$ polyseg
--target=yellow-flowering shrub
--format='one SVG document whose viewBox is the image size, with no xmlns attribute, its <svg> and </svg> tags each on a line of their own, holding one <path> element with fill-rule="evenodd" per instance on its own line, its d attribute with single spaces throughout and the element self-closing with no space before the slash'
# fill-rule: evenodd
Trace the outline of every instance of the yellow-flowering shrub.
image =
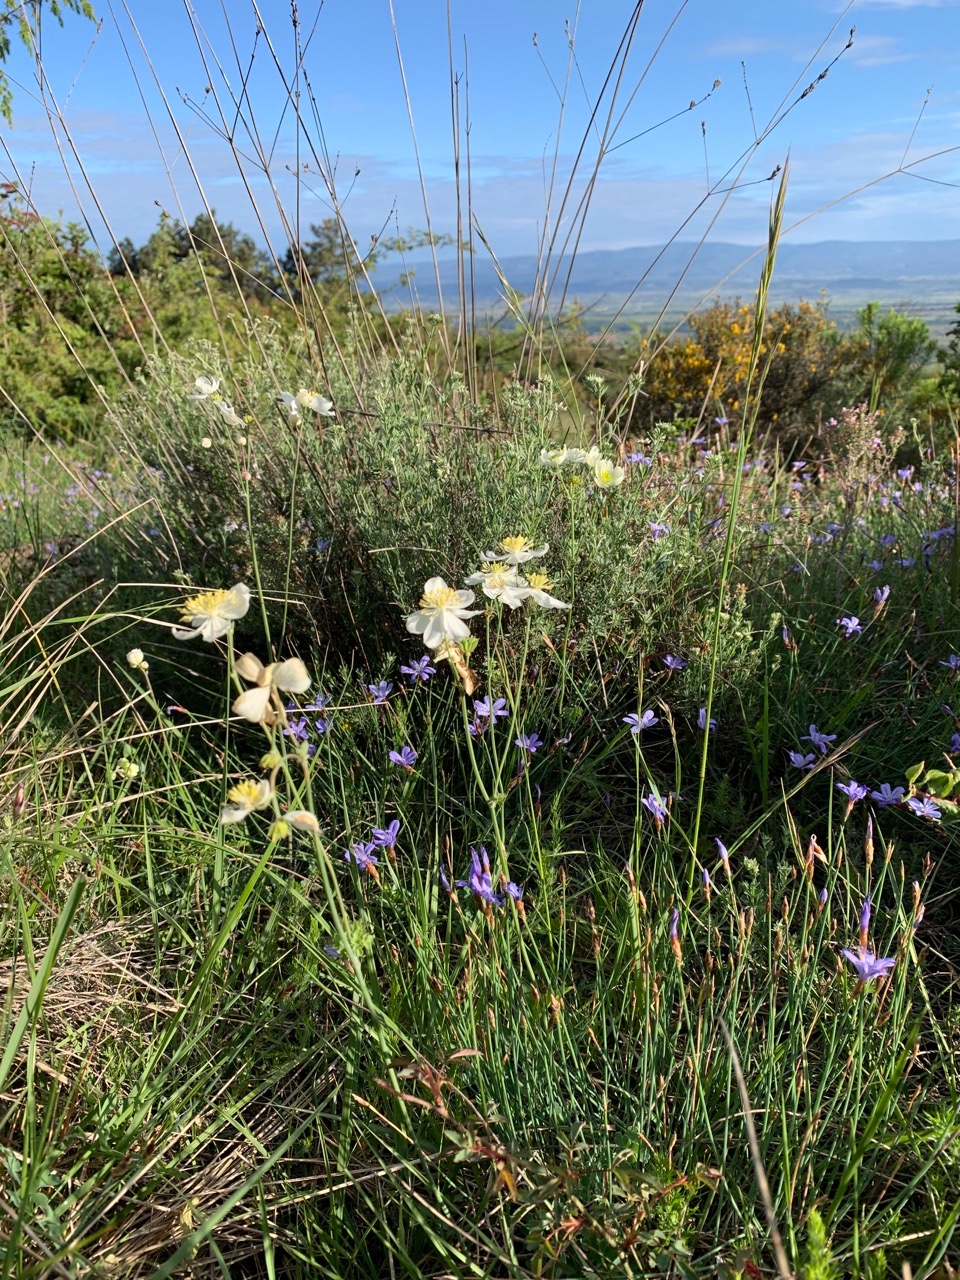
<svg viewBox="0 0 960 1280">
<path fill-rule="evenodd" d="M 657 344 L 647 336 L 640 339 L 638 355 L 645 365 L 644 395 L 637 403 L 632 425 L 635 431 L 661 421 L 687 419 L 742 418 L 745 411 L 755 325 L 754 305 L 739 302 L 719 302 L 689 320 L 692 335 L 680 337 L 657 350 Z M 773 430 L 790 438 L 814 433 L 820 421 L 840 407 L 844 398 L 846 340 L 837 333 L 822 301 L 785 304 L 769 312 L 760 352 L 760 372 L 765 371 L 757 430 Z"/>
</svg>

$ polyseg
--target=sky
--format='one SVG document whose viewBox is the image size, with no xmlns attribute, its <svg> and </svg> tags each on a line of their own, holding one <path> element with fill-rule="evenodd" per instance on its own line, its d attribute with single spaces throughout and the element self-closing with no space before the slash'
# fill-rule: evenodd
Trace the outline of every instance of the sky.
<svg viewBox="0 0 960 1280">
<path fill-rule="evenodd" d="M 960 239 L 960 0 L 809 0 L 782 6 L 763 0 L 646 0 L 635 23 L 632 0 L 394 0 L 348 0 L 94 0 L 99 24 L 68 12 L 61 29 L 48 15 L 42 23 L 39 63 L 15 42 L 5 67 L 14 95 L 14 127 L 0 127 L 0 181 L 17 183 L 41 215 L 85 222 L 104 253 L 118 237 L 145 242 L 163 211 L 188 222 L 205 208 L 279 250 L 338 209 L 358 246 L 428 226 L 438 235 L 457 235 L 456 158 L 459 151 L 463 236 L 468 228 L 467 206 L 497 258 L 537 252 L 546 235 L 577 242 L 580 251 L 710 238 L 755 246 L 765 239 L 775 169 L 789 161 L 786 219 L 792 241 Z M 290 10 L 300 10 L 297 39 Z"/>
</svg>

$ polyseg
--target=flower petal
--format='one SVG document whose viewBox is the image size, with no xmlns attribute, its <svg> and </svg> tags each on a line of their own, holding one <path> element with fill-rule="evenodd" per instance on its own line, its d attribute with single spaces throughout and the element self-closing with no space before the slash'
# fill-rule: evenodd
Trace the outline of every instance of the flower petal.
<svg viewBox="0 0 960 1280">
<path fill-rule="evenodd" d="M 271 686 L 256 686 L 244 692 L 234 701 L 232 709 L 234 714 L 254 723 L 260 723 L 265 719 L 271 694 Z"/>
<path fill-rule="evenodd" d="M 292 658 L 276 665 L 272 674 L 272 682 L 275 687 L 282 690 L 295 693 L 305 692 L 311 684 L 311 679 L 303 662 L 298 658 Z"/>
</svg>

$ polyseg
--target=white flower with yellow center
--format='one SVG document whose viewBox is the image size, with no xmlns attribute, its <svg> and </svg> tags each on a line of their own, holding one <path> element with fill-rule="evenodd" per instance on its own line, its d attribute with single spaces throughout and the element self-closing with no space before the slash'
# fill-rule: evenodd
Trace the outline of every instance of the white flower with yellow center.
<svg viewBox="0 0 960 1280">
<path fill-rule="evenodd" d="M 498 552 L 482 552 L 482 559 L 495 562 L 503 562 L 507 565 L 517 566 L 535 558 L 545 555 L 549 549 L 548 545 L 538 548 L 534 548 L 530 539 L 520 536 L 509 536 L 500 542 Z"/>
<path fill-rule="evenodd" d="M 249 608 L 251 596 L 249 588 L 244 583 L 238 583 L 228 590 L 217 590 L 199 594 L 186 600 L 181 608 L 181 619 L 188 624 L 188 628 L 173 628 L 173 636 L 179 640 L 194 639 L 198 634 L 207 642 L 213 642 L 226 634 L 235 621 L 245 616 Z"/>
<path fill-rule="evenodd" d="M 208 375 L 200 375 L 195 380 L 196 394 L 189 396 L 188 399 L 197 401 L 206 399 L 216 395 L 220 385 L 220 379 L 211 377 Z"/>
<path fill-rule="evenodd" d="M 310 687 L 311 679 L 301 659 L 295 658 L 265 666 L 253 653 L 243 653 L 235 664 L 236 674 L 257 686 L 242 693 L 233 703 L 233 713 L 253 723 L 261 723 L 268 719 L 272 723 L 275 716 L 270 707 L 271 697 L 276 692 L 303 693 Z"/>
<path fill-rule="evenodd" d="M 467 608 L 475 599 L 475 593 L 471 590 L 458 590 L 448 586 L 442 577 L 433 577 L 425 583 L 419 609 L 405 617 L 406 629 L 413 634 L 422 635 L 425 646 L 435 650 L 445 640 L 459 641 L 469 636 L 469 628 L 464 620 L 476 616 L 478 611 L 472 611 Z"/>
<path fill-rule="evenodd" d="M 512 609 L 519 608 L 524 599 L 516 567 L 502 562 L 493 562 L 486 568 L 482 569 L 465 579 L 466 586 L 480 586 L 485 596 L 493 600 L 497 600 Z"/>
<path fill-rule="evenodd" d="M 231 788 L 227 794 L 228 803 L 220 809 L 220 823 L 226 825 L 238 823 L 246 819 L 250 813 L 267 805 L 272 798 L 273 788 L 267 779 L 256 780 L 248 779 Z"/>
<path fill-rule="evenodd" d="M 295 398 L 297 406 L 301 409 L 308 409 L 323 417 L 332 417 L 334 412 L 333 402 L 314 390 L 300 388 Z"/>
<path fill-rule="evenodd" d="M 582 463 L 586 456 L 585 450 L 578 448 L 565 446 L 554 450 L 541 449 L 540 458 L 540 465 L 557 469 L 566 466 Z"/>
<path fill-rule="evenodd" d="M 625 469 L 606 459 L 600 459 L 593 466 L 594 479 L 598 488 L 605 489 L 616 487 L 623 483 L 625 476 Z"/>
<path fill-rule="evenodd" d="M 532 600 L 543 608 L 570 609 L 570 605 L 560 601 L 548 593 L 554 586 L 553 582 L 545 573 L 532 573 L 520 579 L 523 596 Z"/>
</svg>

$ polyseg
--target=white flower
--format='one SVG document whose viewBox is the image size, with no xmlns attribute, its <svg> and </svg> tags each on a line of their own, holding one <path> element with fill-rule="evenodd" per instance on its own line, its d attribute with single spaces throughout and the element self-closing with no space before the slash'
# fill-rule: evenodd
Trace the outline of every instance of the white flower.
<svg viewBox="0 0 960 1280">
<path fill-rule="evenodd" d="M 255 687 L 244 692 L 234 701 L 232 709 L 235 714 L 254 723 L 261 723 L 268 718 L 271 695 L 278 690 L 294 693 L 303 693 L 309 688 L 311 680 L 303 662 L 297 658 L 264 666 L 253 653 L 245 653 L 236 662 L 235 669 L 242 678 L 250 682 L 255 682 Z"/>
<path fill-rule="evenodd" d="M 299 408 L 311 410 L 321 416 L 332 417 L 334 412 L 333 402 L 314 390 L 299 388 L 295 399 Z"/>
<path fill-rule="evenodd" d="M 201 439 L 200 443 L 202 448 L 206 449 L 210 449 L 213 443 L 211 437 L 206 436 Z"/>
<path fill-rule="evenodd" d="M 582 463 L 586 456 L 585 451 L 579 448 L 565 446 L 553 450 L 541 449 L 540 458 L 540 464 L 558 469 L 563 466 Z"/>
<path fill-rule="evenodd" d="M 469 628 L 463 620 L 474 616 L 478 613 L 467 608 L 475 599 L 475 593 L 471 590 L 459 590 L 449 587 L 442 577 L 433 577 L 426 582 L 420 604 L 420 608 L 405 618 L 406 629 L 413 634 L 422 635 L 424 644 L 431 649 L 437 649 L 445 639 L 456 641 L 464 639 L 469 635 Z"/>
<path fill-rule="evenodd" d="M 604 461 L 603 456 L 598 446 L 593 446 L 583 454 L 581 461 L 587 466 L 593 468 L 599 463 Z"/>
<path fill-rule="evenodd" d="M 137 763 L 129 759 L 121 759 L 113 770 L 112 775 L 113 780 L 121 779 L 125 781 L 132 781 L 140 774 L 140 768 Z"/>
<path fill-rule="evenodd" d="M 502 562 L 493 562 L 486 568 L 482 569 L 465 579 L 466 586 L 480 586 L 484 595 L 493 600 L 497 600 L 512 609 L 520 607 L 524 598 L 516 567 Z"/>
<path fill-rule="evenodd" d="M 606 459 L 599 459 L 593 466 L 594 477 L 597 487 L 603 489 L 616 487 L 623 483 L 625 476 L 625 469 Z"/>
<path fill-rule="evenodd" d="M 173 636 L 179 640 L 194 639 L 198 634 L 207 642 L 212 642 L 224 636 L 229 630 L 233 622 L 243 617 L 249 609 L 251 594 L 249 588 L 244 583 L 238 583 L 228 590 L 217 590 L 199 594 L 185 601 L 181 611 L 182 620 L 188 623 L 190 629 L 173 628 Z"/>
<path fill-rule="evenodd" d="M 297 397 L 286 391 L 282 391 L 277 398 L 288 415 L 291 423 L 295 423 L 299 420 L 301 407 Z"/>
<path fill-rule="evenodd" d="M 549 546 L 545 545 L 538 549 L 533 548 L 530 539 L 520 536 L 512 536 L 503 539 L 499 545 L 500 551 L 482 553 L 482 558 L 487 561 L 502 562 L 507 565 L 516 566 L 544 555 L 549 550 Z"/>
<path fill-rule="evenodd" d="M 550 589 L 555 585 L 547 575 L 540 573 L 533 573 L 520 580 L 523 597 L 531 599 L 537 604 L 544 608 L 569 609 L 570 605 L 562 602 L 548 593 Z"/>
<path fill-rule="evenodd" d="M 238 784 L 229 790 L 227 794 L 228 804 L 221 808 L 220 823 L 226 825 L 241 822 L 254 810 L 264 807 L 272 799 L 273 789 L 268 779 L 257 780 L 249 779 Z"/>
<path fill-rule="evenodd" d="M 244 425 L 243 420 L 235 411 L 229 403 L 222 399 L 218 399 L 214 401 L 217 408 L 223 417 L 227 425 L 234 427 L 241 427 Z"/>
<path fill-rule="evenodd" d="M 189 396 L 189 399 L 197 401 L 206 399 L 215 395 L 220 385 L 220 379 L 211 377 L 207 375 L 200 375 L 195 380 L 196 394 Z"/>
<path fill-rule="evenodd" d="M 135 669 L 146 670 L 148 666 L 144 658 L 143 650 L 136 648 L 132 648 L 126 655 L 126 660 L 130 667 Z"/>
</svg>

